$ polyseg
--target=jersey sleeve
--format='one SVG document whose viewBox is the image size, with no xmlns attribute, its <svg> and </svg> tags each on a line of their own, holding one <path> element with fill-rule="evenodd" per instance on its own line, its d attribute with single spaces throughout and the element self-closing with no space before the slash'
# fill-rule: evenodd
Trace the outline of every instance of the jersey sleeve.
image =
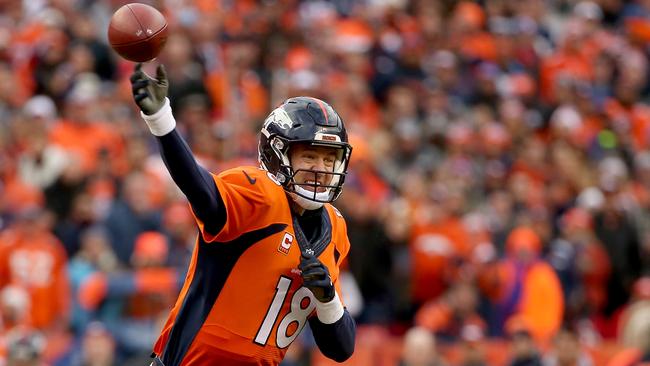
<svg viewBox="0 0 650 366">
<path fill-rule="evenodd" d="M 337 266 L 341 267 L 346 259 L 350 249 L 350 245 L 349 239 L 347 235 L 347 227 L 345 222 L 341 217 L 339 224 L 342 228 L 338 230 L 340 233 L 340 238 L 337 238 L 336 247 L 337 252 L 339 253 L 338 257 L 336 261 Z"/>
<path fill-rule="evenodd" d="M 193 214 L 207 224 L 202 227 L 202 232 L 218 232 L 223 226 L 226 219 L 226 215 L 220 195 L 214 182 L 212 174 L 197 163 L 188 145 L 175 128 L 168 134 L 156 137 L 160 148 L 161 156 L 173 180 L 189 201 Z"/>
<path fill-rule="evenodd" d="M 347 226 L 343 217 L 337 209 L 331 206 L 334 213 L 333 235 L 335 242 L 334 256 L 336 268 L 336 272 L 332 279 L 337 292 L 341 297 L 341 301 L 345 304 L 342 294 L 341 283 L 340 285 L 339 276 L 342 266 L 346 259 L 350 249 L 350 243 L 347 234 Z"/>
<path fill-rule="evenodd" d="M 226 221 L 219 232 L 213 233 L 206 229 L 206 224 L 194 215 L 204 240 L 208 242 L 225 242 L 233 240 L 243 233 L 263 227 L 271 223 L 270 217 L 278 217 L 283 201 L 276 190 L 270 188 L 266 176 L 260 173 L 259 169 L 248 167 L 230 169 L 218 175 L 212 174 L 215 183 L 222 200 L 226 213 Z"/>
</svg>

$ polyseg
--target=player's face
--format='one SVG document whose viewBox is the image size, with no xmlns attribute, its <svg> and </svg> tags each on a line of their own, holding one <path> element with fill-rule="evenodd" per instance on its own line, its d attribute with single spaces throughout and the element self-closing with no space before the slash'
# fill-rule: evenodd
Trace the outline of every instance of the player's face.
<svg viewBox="0 0 650 366">
<path fill-rule="evenodd" d="M 331 174 L 314 173 L 304 170 L 309 170 L 325 172 L 333 172 L 337 156 L 337 150 L 334 148 L 318 146 L 314 146 L 298 144 L 292 148 L 290 158 L 293 170 L 296 174 L 293 180 L 298 184 L 307 184 L 301 187 L 313 192 L 316 188 L 318 192 L 324 192 L 325 188 L 317 187 L 313 184 L 322 186 L 330 184 L 332 178 Z"/>
</svg>

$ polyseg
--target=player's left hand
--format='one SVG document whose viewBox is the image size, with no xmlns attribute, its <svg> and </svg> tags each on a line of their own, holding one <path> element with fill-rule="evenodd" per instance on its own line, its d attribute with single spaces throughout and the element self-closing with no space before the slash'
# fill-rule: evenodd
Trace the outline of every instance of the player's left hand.
<svg viewBox="0 0 650 366">
<path fill-rule="evenodd" d="M 299 267 L 303 281 L 303 285 L 311 290 L 315 298 L 322 303 L 330 302 L 335 297 L 335 290 L 327 267 L 316 257 L 312 254 L 308 254 L 302 253 Z"/>
</svg>

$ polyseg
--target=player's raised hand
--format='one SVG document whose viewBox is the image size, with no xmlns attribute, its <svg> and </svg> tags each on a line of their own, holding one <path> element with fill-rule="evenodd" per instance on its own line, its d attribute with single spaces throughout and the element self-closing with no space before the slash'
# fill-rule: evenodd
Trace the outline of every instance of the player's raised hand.
<svg viewBox="0 0 650 366">
<path fill-rule="evenodd" d="M 303 281 L 303 285 L 311 290 L 315 298 L 322 303 L 330 302 L 335 297 L 335 290 L 327 267 L 316 257 L 312 254 L 302 253 L 299 267 Z"/>
<path fill-rule="evenodd" d="M 168 93 L 169 84 L 164 66 L 161 64 L 157 66 L 155 79 L 146 74 L 142 69 L 142 63 L 138 63 L 135 67 L 134 71 L 130 78 L 132 88 L 132 92 L 135 102 L 144 114 L 151 115 L 160 110 L 163 106 Z"/>
</svg>

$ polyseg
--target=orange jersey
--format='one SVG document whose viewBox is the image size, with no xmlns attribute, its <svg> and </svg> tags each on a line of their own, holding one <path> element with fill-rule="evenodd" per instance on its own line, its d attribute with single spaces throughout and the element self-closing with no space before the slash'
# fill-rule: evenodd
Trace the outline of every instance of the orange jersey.
<svg viewBox="0 0 650 366">
<path fill-rule="evenodd" d="M 17 285 L 24 288 L 29 294 L 31 302 L 30 311 L 30 324 L 39 329 L 44 329 L 52 325 L 55 321 L 66 318 L 69 306 L 70 291 L 66 269 L 67 258 L 62 244 L 51 234 L 46 232 L 33 234 L 29 237 L 22 237 L 11 232 L 5 232 L 0 239 L 0 288 L 9 284 Z"/>
<path fill-rule="evenodd" d="M 315 309 L 315 300 L 310 290 L 302 286 L 302 281 L 298 267 L 303 243 L 298 241 L 289 204 L 284 189 L 263 170 L 252 167 L 241 167 L 226 171 L 213 177 L 225 206 L 227 217 L 224 227 L 217 233 L 210 233 L 202 221 L 197 218 L 200 233 L 182 290 L 153 350 L 167 366 L 206 365 L 210 364 L 229 365 L 277 365 L 282 360 L 287 349 L 300 332 Z M 348 253 L 349 245 L 344 219 L 333 206 L 326 204 L 324 208 L 324 226 L 321 242 L 325 247 L 318 257 L 328 269 L 337 292 L 341 293 L 338 281 L 339 266 Z"/>
</svg>

